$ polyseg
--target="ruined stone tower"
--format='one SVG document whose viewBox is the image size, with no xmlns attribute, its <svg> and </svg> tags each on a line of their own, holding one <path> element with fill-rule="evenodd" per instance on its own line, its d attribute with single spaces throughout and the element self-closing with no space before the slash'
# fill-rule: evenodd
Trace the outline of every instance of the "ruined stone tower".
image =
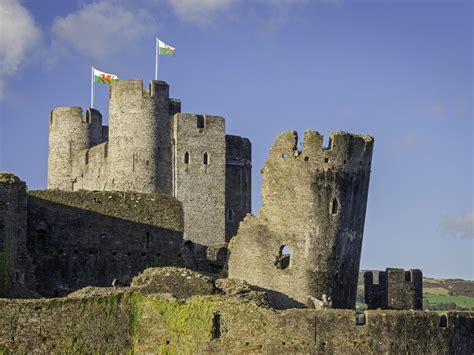
<svg viewBox="0 0 474 355">
<path fill-rule="evenodd" d="M 129 191 L 145 193 L 160 192 L 177 197 L 183 204 L 185 215 L 185 238 L 202 247 L 225 243 L 234 235 L 242 218 L 250 212 L 251 162 L 250 140 L 236 136 L 226 136 L 224 118 L 210 115 L 181 114 L 181 100 L 169 98 L 169 85 L 161 81 L 151 81 L 148 89 L 144 89 L 142 80 L 122 80 L 113 83 L 110 88 L 109 126 L 102 126 L 102 115 L 96 110 L 88 108 L 84 117 L 80 107 L 57 108 L 51 111 L 48 168 L 48 188 L 70 191 L 86 190 L 109 191 Z"/>
<path fill-rule="evenodd" d="M 258 216 L 245 218 L 230 246 L 229 277 L 242 279 L 253 285 L 269 290 L 274 305 L 278 307 L 302 306 L 310 295 L 321 300 L 323 293 L 332 298 L 333 308 L 354 308 L 355 302 L 365 214 L 367 201 L 373 142 L 373 137 L 338 132 L 330 134 L 330 142 L 327 148 L 322 147 L 323 137 L 315 131 L 306 131 L 302 151 L 297 150 L 297 132 L 286 132 L 278 137 L 263 170 L 263 181 L 262 185 L 263 205 Z"/>
</svg>

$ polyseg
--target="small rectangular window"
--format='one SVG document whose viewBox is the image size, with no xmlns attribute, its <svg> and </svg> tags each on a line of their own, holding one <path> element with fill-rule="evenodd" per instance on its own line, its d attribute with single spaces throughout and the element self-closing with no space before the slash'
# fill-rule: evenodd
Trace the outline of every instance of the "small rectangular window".
<svg viewBox="0 0 474 355">
<path fill-rule="evenodd" d="M 198 128 L 202 129 L 205 128 L 205 119 L 203 115 L 197 115 L 197 128 Z"/>
</svg>

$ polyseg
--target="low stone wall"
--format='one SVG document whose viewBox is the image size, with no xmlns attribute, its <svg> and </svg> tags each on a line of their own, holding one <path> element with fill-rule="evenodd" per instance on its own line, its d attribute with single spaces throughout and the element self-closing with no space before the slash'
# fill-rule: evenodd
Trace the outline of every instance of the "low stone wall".
<svg viewBox="0 0 474 355">
<path fill-rule="evenodd" d="M 34 284 L 27 285 L 44 296 L 61 296 L 86 286 L 111 286 L 114 281 L 118 285 L 129 284 L 132 278 L 147 268 L 155 266 L 184 266 L 184 259 L 182 254 L 183 236 L 183 213 L 180 202 L 173 198 L 162 194 L 146 194 L 126 192 L 106 192 L 86 191 L 70 192 L 55 190 L 29 191 L 28 199 L 27 248 L 34 265 Z"/>
<path fill-rule="evenodd" d="M 96 290 L 75 294 L 65 298 L 42 300 L 16 300 L 0 299 L 0 352 L 25 353 L 105 352 L 116 353 L 206 353 L 210 352 L 233 353 L 306 353 L 319 354 L 323 353 L 366 354 L 393 353 L 431 354 L 436 353 L 470 354 L 474 348 L 472 333 L 474 329 L 474 313 L 449 313 L 444 320 L 435 313 L 414 311 L 366 311 L 365 322 L 356 322 L 356 314 L 350 310 L 326 310 L 296 309 L 277 311 L 234 297 L 223 295 L 193 296 L 184 302 L 159 294 L 146 295 L 126 289 L 107 289 L 102 292 Z"/>
</svg>

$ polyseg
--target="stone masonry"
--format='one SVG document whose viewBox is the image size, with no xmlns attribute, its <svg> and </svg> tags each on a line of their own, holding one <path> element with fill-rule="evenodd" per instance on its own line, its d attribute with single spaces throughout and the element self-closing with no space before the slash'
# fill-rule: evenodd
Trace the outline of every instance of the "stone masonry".
<svg viewBox="0 0 474 355">
<path fill-rule="evenodd" d="M 368 271 L 364 275 L 364 284 L 365 300 L 369 309 L 375 309 L 414 310 L 422 310 L 423 304 L 422 299 L 423 295 L 422 284 L 423 279 L 421 270 L 413 269 L 406 271 L 402 269 L 391 268 L 387 268 L 385 272 L 378 272 L 378 281 L 375 283 L 373 272 Z"/>
<path fill-rule="evenodd" d="M 278 137 L 263 170 L 263 181 L 262 185 L 263 205 L 259 215 L 247 217 L 241 224 L 238 233 L 231 242 L 228 269 L 229 277 L 242 279 L 269 292 L 270 300 L 275 307 L 282 308 L 304 306 L 309 295 L 320 300 L 324 296 L 331 297 L 333 308 L 354 308 L 360 260 L 373 145 L 373 137 L 339 132 L 331 133 L 329 147 L 322 148 L 323 137 L 315 131 L 306 131 L 302 151 L 297 150 L 297 133 L 288 131 Z"/>
<path fill-rule="evenodd" d="M 166 266 L 185 266 L 184 257 L 182 252 L 184 223 L 181 203 L 174 198 L 160 193 L 150 194 L 131 192 L 111 192 L 89 191 L 68 192 L 57 190 L 30 191 L 28 195 L 27 234 L 26 246 L 34 266 L 33 273 L 35 283 L 29 283 L 29 288 L 46 297 L 62 296 L 86 286 L 108 286 L 129 284 L 132 278 L 149 267 Z"/>
<path fill-rule="evenodd" d="M 28 265 L 28 261 L 26 249 L 26 217 L 27 213 L 26 190 L 26 186 L 24 182 L 12 174 L 0 173 L 0 297 L 6 297 L 14 286 L 22 286 L 25 281 L 25 276 Z"/>
<path fill-rule="evenodd" d="M 84 117 L 80 107 L 55 108 L 50 114 L 50 127 L 48 167 L 48 188 L 69 191 L 87 190 L 104 191 L 130 191 L 146 193 L 161 192 L 178 198 L 183 204 L 186 219 L 185 238 L 196 244 L 196 250 L 204 250 L 209 245 L 226 243 L 235 234 L 239 222 L 250 210 L 251 165 L 250 140 L 235 136 L 226 136 L 224 118 L 210 115 L 181 114 L 181 100 L 169 98 L 169 85 L 161 81 L 151 81 L 148 89 L 144 89 L 142 80 L 119 80 L 110 86 L 109 126 L 102 126 L 102 116 L 97 110 L 87 109 Z M 188 155 L 188 163 L 184 163 L 186 151 Z"/>
<path fill-rule="evenodd" d="M 203 115 L 184 114 L 178 113 L 173 117 L 174 193 L 177 199 L 183 202 L 185 221 L 185 236 L 193 236 L 192 241 L 197 244 L 204 246 L 225 242 L 222 238 L 225 233 L 225 199 L 226 159 L 225 122 L 223 117 Z"/>
</svg>

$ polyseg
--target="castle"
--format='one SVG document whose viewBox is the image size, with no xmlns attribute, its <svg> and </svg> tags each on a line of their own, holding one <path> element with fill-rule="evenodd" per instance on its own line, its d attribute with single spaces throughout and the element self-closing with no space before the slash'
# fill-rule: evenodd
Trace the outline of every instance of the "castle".
<svg viewBox="0 0 474 355">
<path fill-rule="evenodd" d="M 239 222 L 251 211 L 251 145 L 249 139 L 225 134 L 225 118 L 211 115 L 181 114 L 181 101 L 169 97 L 169 85 L 161 81 L 151 81 L 148 90 L 144 90 L 142 80 L 126 80 L 117 82 L 110 86 L 109 126 L 102 126 L 102 116 L 97 110 L 88 109 L 84 116 L 81 107 L 63 107 L 52 110 L 50 118 L 48 169 L 48 189 L 57 189 L 65 191 L 92 190 L 99 191 L 131 191 L 143 193 L 159 192 L 175 197 L 182 202 L 185 218 L 184 238 L 200 245 L 222 244 L 229 241 L 237 230 Z"/>
<path fill-rule="evenodd" d="M 140 80 L 121 80 L 110 85 L 109 127 L 103 126 L 99 111 L 74 107 L 58 108 L 51 111 L 48 166 L 48 190 L 27 191 L 26 184 L 13 174 L 0 173 L 0 298 L 0 323 L 0 353 L 18 352 L 259 353 L 427 353 L 471 354 L 474 349 L 474 313 L 451 312 L 445 315 L 422 311 L 422 271 L 390 268 L 378 274 L 377 281 L 371 271 L 365 274 L 365 296 L 369 310 L 354 311 L 374 140 L 371 136 L 337 132 L 331 134 L 328 147 L 323 147 L 323 136 L 314 131 L 306 131 L 299 150 L 297 132 L 286 131 L 276 139 L 263 170 L 263 206 L 258 214 L 250 215 L 251 147 L 249 139 L 226 135 L 223 117 L 180 113 L 180 100 L 170 99 L 168 83 L 152 81 L 147 91 Z"/>
</svg>

